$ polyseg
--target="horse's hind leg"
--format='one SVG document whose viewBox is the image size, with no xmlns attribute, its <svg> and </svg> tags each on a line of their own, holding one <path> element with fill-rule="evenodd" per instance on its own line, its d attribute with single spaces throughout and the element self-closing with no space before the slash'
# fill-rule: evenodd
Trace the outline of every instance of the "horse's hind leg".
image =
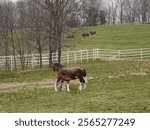
<svg viewBox="0 0 150 130">
<path fill-rule="evenodd" d="M 58 90 L 58 88 L 57 87 L 61 79 L 62 78 L 57 78 L 56 82 L 55 83 L 55 92 L 59 91 Z"/>
<path fill-rule="evenodd" d="M 58 86 L 57 80 L 55 83 L 55 92 L 59 91 L 58 90 L 57 86 Z"/>
<path fill-rule="evenodd" d="M 70 92 L 69 86 L 69 82 L 71 81 L 67 81 L 67 91 Z"/>
<path fill-rule="evenodd" d="M 60 90 L 64 90 L 63 85 L 64 81 L 62 79 L 61 81 Z"/>
</svg>

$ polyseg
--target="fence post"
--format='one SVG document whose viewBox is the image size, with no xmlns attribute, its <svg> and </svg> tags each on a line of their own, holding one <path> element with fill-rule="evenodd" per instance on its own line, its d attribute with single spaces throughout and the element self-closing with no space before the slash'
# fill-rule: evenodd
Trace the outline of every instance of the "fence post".
<svg viewBox="0 0 150 130">
<path fill-rule="evenodd" d="M 121 58 L 121 52 L 122 51 L 118 50 L 118 60 L 122 59 Z"/>
<path fill-rule="evenodd" d="M 82 49 L 80 55 L 81 53 L 81 64 L 82 62 L 82 57 L 83 59 L 82 53 Z"/>
<path fill-rule="evenodd" d="M 96 52 L 96 60 L 99 59 L 99 49 L 97 47 Z"/>
<path fill-rule="evenodd" d="M 13 69 L 13 56 L 10 56 L 10 61 L 11 59 L 10 63 L 11 61 L 11 72 Z"/>
<path fill-rule="evenodd" d="M 140 56 L 141 60 L 142 62 L 143 60 L 143 49 L 141 48 Z"/>
<path fill-rule="evenodd" d="M 87 52 L 87 62 L 89 57 L 88 56 L 88 49 Z"/>
<path fill-rule="evenodd" d="M 74 51 L 74 62 L 75 64 L 77 60 L 76 55 L 76 51 Z"/>
<path fill-rule="evenodd" d="M 93 49 L 93 62 L 95 59 L 95 49 Z"/>
<path fill-rule="evenodd" d="M 67 51 L 67 64 L 69 64 L 69 51 Z"/>
<path fill-rule="evenodd" d="M 32 53 L 31 58 L 31 63 L 33 69 L 34 67 L 34 55 Z"/>
<path fill-rule="evenodd" d="M 52 52 L 51 56 L 52 54 L 52 63 L 57 61 L 54 61 L 54 52 Z"/>
</svg>

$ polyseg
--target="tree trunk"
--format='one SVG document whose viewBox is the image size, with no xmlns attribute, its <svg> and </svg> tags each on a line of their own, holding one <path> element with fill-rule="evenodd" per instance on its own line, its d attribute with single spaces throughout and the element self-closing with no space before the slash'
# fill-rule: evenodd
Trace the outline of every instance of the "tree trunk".
<svg viewBox="0 0 150 130">
<path fill-rule="evenodd" d="M 10 70 L 9 60 L 11 59 L 6 58 L 5 67 L 6 65 L 6 70 Z M 6 40 L 5 45 L 5 55 L 8 56 L 8 42 Z"/>
<path fill-rule="evenodd" d="M 52 39 L 50 34 L 49 39 L 49 68 L 51 68 L 53 63 L 52 58 L 52 46 L 51 43 L 52 45 L 51 39 Z"/>
<path fill-rule="evenodd" d="M 58 62 L 61 63 L 61 41 L 59 39 L 58 44 Z"/>
<path fill-rule="evenodd" d="M 17 70 L 16 61 L 16 52 L 14 40 L 14 34 L 12 29 L 11 32 L 11 39 L 13 51 L 13 55 L 14 59 L 13 57 L 14 61 L 14 65 L 16 71 Z"/>
<path fill-rule="evenodd" d="M 42 62 L 42 48 L 40 46 L 39 50 L 40 58 L 39 56 L 40 60 L 40 69 L 43 67 Z"/>
</svg>

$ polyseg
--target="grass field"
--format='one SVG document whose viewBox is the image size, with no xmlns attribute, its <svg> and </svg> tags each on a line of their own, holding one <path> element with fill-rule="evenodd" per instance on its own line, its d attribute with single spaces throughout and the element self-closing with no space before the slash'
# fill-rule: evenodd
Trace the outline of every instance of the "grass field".
<svg viewBox="0 0 150 130">
<path fill-rule="evenodd" d="M 88 77 L 88 82 L 86 91 L 79 92 L 78 88 L 78 84 L 71 83 L 70 86 L 71 91 L 69 94 L 65 91 L 60 91 L 56 93 L 54 92 L 54 88 L 51 87 L 53 86 L 48 84 L 46 88 L 39 88 L 35 87 L 27 88 L 23 88 L 18 90 L 12 91 L 0 92 L 0 111 L 3 112 L 150 112 L 150 62 L 109 62 L 95 61 L 94 63 L 90 62 L 87 64 L 81 64 L 79 65 L 87 69 Z M 0 82 L 8 81 L 7 83 L 11 81 L 11 83 L 21 81 L 24 76 L 24 81 L 31 82 L 26 76 L 31 78 L 35 76 L 35 72 L 39 77 L 31 80 L 37 81 L 49 78 L 50 81 L 55 79 L 55 74 L 53 78 L 51 77 L 54 72 L 47 70 L 49 73 L 49 75 L 45 74 L 46 70 L 42 70 L 40 71 L 36 71 L 28 72 L 24 75 L 23 73 L 19 74 L 13 71 L 13 75 L 16 75 L 16 77 L 11 77 L 11 73 L 7 74 L 7 78 L 3 78 Z"/>
<path fill-rule="evenodd" d="M 107 49 L 105 48 L 112 49 L 121 49 L 140 48 L 149 48 L 150 44 L 150 25 L 146 24 L 148 25 L 126 25 L 108 26 L 100 26 L 77 29 L 74 29 L 76 33 L 76 37 L 74 41 L 76 45 L 76 49 L 89 49 L 98 48 Z M 82 38 L 81 34 L 83 33 L 81 32 L 87 32 L 90 31 L 96 31 L 96 36 L 87 38 Z"/>
<path fill-rule="evenodd" d="M 150 112 L 150 62 L 146 61 L 142 62 L 128 61 L 104 61 L 99 60 L 95 61 L 91 61 L 82 63 L 71 64 L 67 65 L 68 67 L 75 66 L 79 66 L 84 67 L 87 71 L 87 76 L 88 80 L 87 89 L 83 91 L 79 92 L 78 87 L 79 85 L 75 82 L 71 82 L 70 87 L 71 92 L 69 93 L 65 91 L 54 92 L 54 82 L 56 78 L 56 73 L 49 69 L 45 68 L 41 70 L 33 69 L 34 70 L 6 72 L 6 71 L 0 70 L 0 112 Z M 76 33 L 76 37 L 74 41 L 72 41 L 76 43 L 76 49 L 101 48 L 121 49 L 130 48 L 144 48 L 150 46 L 150 25 L 118 25 L 120 26 L 96 27 L 92 27 L 79 29 L 75 29 Z M 83 39 L 81 36 L 81 32 L 91 31 L 98 31 L 96 36 Z"/>
</svg>

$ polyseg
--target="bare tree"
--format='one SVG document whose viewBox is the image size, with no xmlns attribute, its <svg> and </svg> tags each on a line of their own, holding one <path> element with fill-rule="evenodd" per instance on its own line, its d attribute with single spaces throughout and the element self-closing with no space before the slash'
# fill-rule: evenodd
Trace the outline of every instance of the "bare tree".
<svg viewBox="0 0 150 130">
<path fill-rule="evenodd" d="M 124 19 L 124 10 L 125 0 L 119 0 L 117 1 L 118 5 L 118 10 L 120 23 L 122 24 Z"/>
<path fill-rule="evenodd" d="M 10 48 L 9 42 L 11 42 L 12 48 L 12 53 L 14 57 L 14 63 L 15 69 L 17 69 L 16 64 L 16 51 L 14 39 L 15 22 L 15 6 L 13 2 L 8 1 L 4 1 L 1 6 L 1 30 L 2 36 L 1 34 L 5 48 L 5 52 L 6 56 L 10 53 L 8 53 Z"/>
<path fill-rule="evenodd" d="M 44 39 L 45 37 L 44 24 L 43 17 L 43 13 L 42 8 L 38 5 L 40 4 L 35 3 L 35 2 L 31 0 L 27 2 L 28 10 L 27 12 L 28 16 L 28 25 L 30 32 L 29 32 L 31 37 L 31 39 L 30 37 L 32 44 L 33 42 L 32 46 L 37 50 L 38 50 L 38 52 L 40 55 L 39 59 L 40 63 L 40 68 L 42 68 L 42 55 L 43 49 L 45 45 Z"/>
<path fill-rule="evenodd" d="M 118 3 L 115 1 L 109 1 L 109 3 L 107 3 L 107 8 L 106 6 L 107 12 L 107 20 L 108 24 L 116 24 L 117 14 L 118 7 Z"/>
<path fill-rule="evenodd" d="M 25 47 L 26 41 L 26 33 L 27 29 L 26 16 L 27 16 L 26 13 L 27 12 L 26 9 L 27 9 L 25 1 L 18 1 L 17 4 L 17 26 L 19 29 L 15 34 L 16 38 L 17 50 L 20 56 L 21 66 L 23 71 L 25 68 L 25 56 L 24 58 L 25 53 L 26 45 Z"/>
<path fill-rule="evenodd" d="M 82 19 L 84 20 L 85 24 L 85 25 L 94 26 L 95 26 L 99 23 L 103 24 L 105 20 L 104 11 L 102 8 L 102 0 L 93 0 L 95 1 L 91 0 L 83 0 L 82 2 L 83 6 L 82 11 Z"/>
<path fill-rule="evenodd" d="M 44 12 L 43 13 L 44 16 L 43 21 L 44 19 L 44 24 L 46 32 L 48 32 L 49 42 L 49 51 L 50 63 L 51 65 L 53 60 L 52 57 L 52 53 L 58 51 L 58 61 L 61 62 L 61 58 L 62 40 L 62 34 L 69 20 L 74 18 L 77 14 L 78 11 L 79 13 L 79 8 L 77 8 L 80 3 L 80 1 L 78 0 L 35 0 L 34 2 L 38 3 L 41 7 Z"/>
<path fill-rule="evenodd" d="M 149 10 L 150 6 L 150 1 L 148 0 L 141 0 L 140 2 L 141 6 L 140 9 L 141 9 L 142 23 L 146 23 L 148 19 L 148 13 L 150 9 Z"/>
<path fill-rule="evenodd" d="M 139 10 L 139 5 L 138 0 L 127 0 L 125 1 L 124 10 L 125 22 L 128 23 L 135 24 L 133 23 L 138 22 L 139 12 L 138 14 Z"/>
</svg>

